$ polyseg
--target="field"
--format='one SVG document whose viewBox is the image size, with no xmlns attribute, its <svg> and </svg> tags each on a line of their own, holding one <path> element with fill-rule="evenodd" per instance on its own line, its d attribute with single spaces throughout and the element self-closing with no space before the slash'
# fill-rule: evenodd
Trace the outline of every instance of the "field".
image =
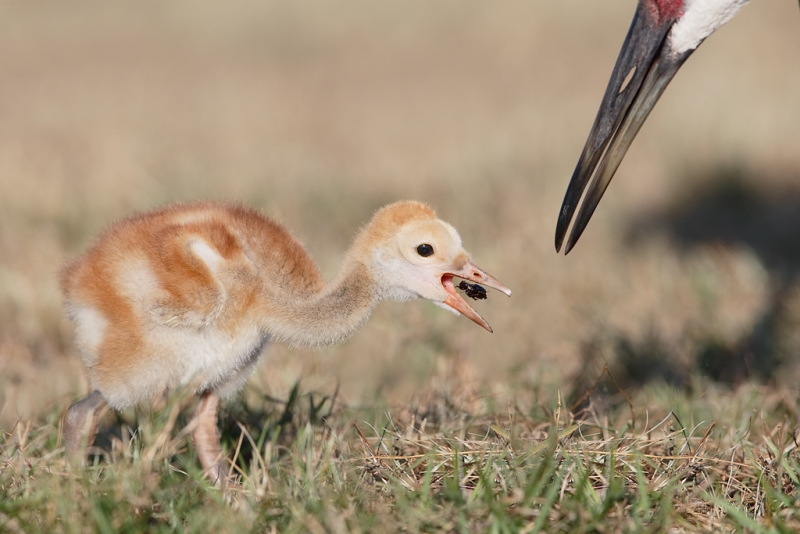
<svg viewBox="0 0 800 534">
<path fill-rule="evenodd" d="M 793 1 L 754 2 L 691 56 L 640 133 L 577 248 L 566 257 L 554 253 L 555 217 L 631 18 L 635 1 L 389 2 L 287 2 L 16 2 L 0 6 L 0 504 L 0 532 L 181 531 L 203 532 L 700 531 L 793 532 L 800 531 L 800 99 L 800 13 Z M 329 280 L 356 230 L 383 204 L 407 197 L 427 202 L 458 229 L 474 261 L 514 290 L 510 300 L 498 293 L 475 305 L 495 330 L 493 335 L 426 302 L 381 303 L 363 330 L 343 345 L 312 351 L 274 345 L 242 395 L 225 405 L 220 420 L 234 484 L 225 495 L 204 480 L 184 428 L 195 406 L 190 392 L 175 392 L 159 410 L 143 407 L 106 417 L 89 467 L 71 470 L 65 462 L 60 420 L 68 406 L 89 391 L 56 283 L 59 267 L 116 218 L 170 202 L 202 199 L 238 200 L 277 217 L 305 242 Z"/>
</svg>

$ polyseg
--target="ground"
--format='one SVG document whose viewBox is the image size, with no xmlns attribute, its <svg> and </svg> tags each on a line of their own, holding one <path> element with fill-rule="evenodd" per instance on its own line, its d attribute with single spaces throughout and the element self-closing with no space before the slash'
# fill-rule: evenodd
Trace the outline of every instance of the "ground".
<svg viewBox="0 0 800 534">
<path fill-rule="evenodd" d="M 800 20 L 795 2 L 752 3 L 691 56 L 640 133 L 577 248 L 567 257 L 554 254 L 553 235 L 558 207 L 605 87 L 636 3 L 560 2 L 305 2 L 169 3 L 27 2 L 2 6 L 0 42 L 0 315 L 0 531 L 223 530 L 288 531 L 619 530 L 797 530 L 796 500 L 800 301 L 798 293 L 800 192 Z M 332 278 L 352 236 L 380 205 L 406 197 L 426 201 L 458 229 L 475 262 L 513 289 L 511 300 L 497 293 L 475 305 L 494 328 L 494 335 L 427 303 L 382 303 L 360 333 L 343 345 L 313 352 L 274 345 L 243 395 L 227 404 L 219 422 L 237 483 L 226 496 L 202 481 L 190 442 L 181 431 L 194 406 L 190 392 L 175 392 L 165 407 L 107 416 L 92 465 L 82 471 L 66 468 L 59 422 L 67 406 L 88 391 L 57 286 L 57 269 L 114 219 L 169 202 L 201 198 L 238 200 L 278 217 L 306 243 L 328 278 Z"/>
</svg>

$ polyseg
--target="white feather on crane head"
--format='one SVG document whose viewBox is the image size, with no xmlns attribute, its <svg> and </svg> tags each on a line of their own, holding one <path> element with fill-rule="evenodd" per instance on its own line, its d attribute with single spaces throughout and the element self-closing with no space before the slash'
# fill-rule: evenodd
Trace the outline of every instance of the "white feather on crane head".
<svg viewBox="0 0 800 534">
<path fill-rule="evenodd" d="M 747 4 L 750 0 L 685 0 L 684 15 L 674 24 L 669 36 L 669 46 L 672 54 L 677 55 L 694 50 L 709 36 L 730 20 Z"/>
</svg>

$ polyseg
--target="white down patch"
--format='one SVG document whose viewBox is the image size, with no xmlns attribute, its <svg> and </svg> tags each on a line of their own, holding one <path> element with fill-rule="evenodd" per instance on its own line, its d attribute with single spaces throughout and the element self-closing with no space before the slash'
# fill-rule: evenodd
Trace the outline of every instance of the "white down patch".
<svg viewBox="0 0 800 534">
<path fill-rule="evenodd" d="M 164 362 L 171 362 L 170 369 L 152 369 L 157 373 L 162 374 L 162 378 L 151 377 L 158 381 L 162 381 L 165 375 L 169 375 L 167 387 L 179 385 L 195 384 L 202 390 L 220 388 L 237 379 L 239 372 L 260 356 L 266 346 L 267 336 L 255 325 L 249 325 L 238 330 L 234 336 L 212 327 L 200 328 L 176 328 L 158 325 L 151 332 L 150 344 L 160 353 L 164 354 Z"/>
<path fill-rule="evenodd" d="M 220 254 L 204 241 L 196 237 L 189 242 L 189 247 L 193 254 L 200 258 L 211 270 L 212 272 L 217 273 L 220 265 L 224 260 Z"/>
<path fill-rule="evenodd" d="M 68 305 L 68 312 L 75 324 L 75 329 L 76 343 L 81 350 L 81 354 L 84 361 L 87 366 L 94 366 L 97 362 L 97 350 L 104 338 L 108 323 L 107 319 L 98 311 L 95 308 L 80 304 L 72 303 Z"/>
<path fill-rule="evenodd" d="M 159 290 L 159 283 L 151 269 L 147 260 L 142 257 L 135 257 L 126 261 L 118 270 L 117 280 L 121 295 L 129 302 L 133 305 L 134 309 L 142 309 L 146 307 L 147 303 L 156 298 Z"/>
<path fill-rule="evenodd" d="M 175 223 L 182 226 L 201 223 L 200 224 L 210 221 L 215 211 L 212 206 L 211 210 L 207 208 L 203 209 L 197 209 L 197 208 L 171 215 L 171 220 Z"/>
</svg>

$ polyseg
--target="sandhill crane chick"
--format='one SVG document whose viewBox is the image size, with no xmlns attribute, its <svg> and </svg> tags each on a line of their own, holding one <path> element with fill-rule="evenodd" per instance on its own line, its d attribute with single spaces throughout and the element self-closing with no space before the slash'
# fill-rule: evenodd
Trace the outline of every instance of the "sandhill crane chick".
<svg viewBox="0 0 800 534">
<path fill-rule="evenodd" d="M 492 328 L 455 292 L 454 277 L 485 285 L 510 295 L 510 290 L 472 263 L 456 230 L 424 203 L 398 202 L 380 209 L 355 238 L 333 283 L 326 283 L 304 246 L 276 221 L 243 206 L 212 202 L 174 205 L 128 218 L 112 226 L 81 256 L 63 268 L 61 280 L 67 313 L 75 326 L 75 339 L 93 391 L 68 409 L 63 430 L 68 454 L 74 458 L 95 438 L 97 413 L 107 405 L 117 410 L 151 399 L 174 387 L 189 386 L 200 395 L 192 436 L 201 465 L 212 481 L 222 486 L 226 472 L 217 426 L 218 401 L 240 390 L 258 363 L 269 341 L 314 347 L 338 343 L 352 335 L 366 321 L 376 304 L 383 299 L 405 301 L 423 297 L 450 311 L 464 315 L 490 332 Z"/>
</svg>

